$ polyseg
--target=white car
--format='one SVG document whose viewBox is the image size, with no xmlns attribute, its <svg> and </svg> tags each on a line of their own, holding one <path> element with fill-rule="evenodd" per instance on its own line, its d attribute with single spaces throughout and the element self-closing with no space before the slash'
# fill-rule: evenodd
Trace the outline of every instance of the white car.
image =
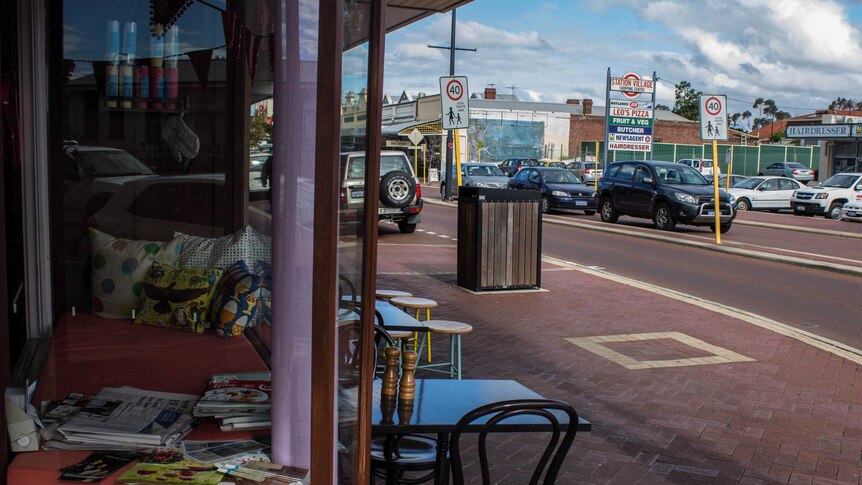
<svg viewBox="0 0 862 485">
<path fill-rule="evenodd" d="M 850 202 L 844 205 L 841 210 L 841 220 L 854 221 L 862 222 L 862 200 L 855 200 L 857 201 Z"/>
<path fill-rule="evenodd" d="M 710 159 L 681 159 L 676 162 L 681 163 L 689 166 L 695 169 L 701 173 L 705 178 L 710 179 L 713 174 L 713 161 Z"/>
<path fill-rule="evenodd" d="M 811 188 L 804 188 L 795 192 L 791 200 L 792 208 L 795 215 L 804 215 L 809 216 L 822 215 L 830 219 L 836 220 L 840 218 L 842 206 L 847 203 L 862 200 L 862 173 L 840 173 L 830 177 L 819 186 Z"/>
<path fill-rule="evenodd" d="M 755 210 L 769 210 L 776 211 L 791 208 L 791 198 L 794 192 L 803 187 L 801 183 L 793 179 L 782 177 L 752 177 L 739 182 L 727 191 L 736 197 L 736 207 L 738 211 Z"/>
<path fill-rule="evenodd" d="M 215 237 L 230 233 L 232 226 L 232 207 L 226 203 L 227 197 L 224 174 L 194 174 L 196 175 L 154 176 L 125 183 L 89 221 L 88 225 L 119 238 L 169 241 L 175 231 L 206 237 Z"/>
</svg>

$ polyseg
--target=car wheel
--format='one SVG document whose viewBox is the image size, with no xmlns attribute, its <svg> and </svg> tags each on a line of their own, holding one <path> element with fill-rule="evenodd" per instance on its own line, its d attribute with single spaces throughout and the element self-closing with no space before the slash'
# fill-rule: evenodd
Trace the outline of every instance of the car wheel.
<svg viewBox="0 0 862 485">
<path fill-rule="evenodd" d="M 826 218 L 834 220 L 840 219 L 841 215 L 841 211 L 843 204 L 836 202 L 829 207 L 829 209 L 826 214 Z"/>
<path fill-rule="evenodd" d="M 615 223 L 619 216 L 610 197 L 605 197 L 607 198 L 602 199 L 600 207 L 601 207 L 601 211 L 600 216 L 602 221 L 608 223 Z"/>
<path fill-rule="evenodd" d="M 590 216 L 594 215 L 597 212 L 593 210 L 586 210 L 584 211 L 585 215 Z"/>
<path fill-rule="evenodd" d="M 543 214 L 546 214 L 550 212 L 550 202 L 547 196 L 543 196 L 542 198 L 541 205 L 541 210 Z"/>
<path fill-rule="evenodd" d="M 380 202 L 386 206 L 396 208 L 402 208 L 408 206 L 415 196 L 416 190 L 415 183 L 407 172 L 403 171 L 393 171 L 388 173 L 381 179 L 380 190 Z"/>
<path fill-rule="evenodd" d="M 417 225 L 416 223 L 409 223 L 405 220 L 400 220 L 402 221 L 398 221 L 398 225 L 400 232 L 405 234 L 414 233 L 416 229 Z"/>
<path fill-rule="evenodd" d="M 740 211 L 747 211 L 751 209 L 751 205 L 748 199 L 743 198 L 738 200 L 737 205 L 737 210 Z"/>
<path fill-rule="evenodd" d="M 720 233 L 722 234 L 726 233 L 730 230 L 732 223 L 728 223 L 724 224 L 720 224 Z M 713 233 L 714 231 L 715 233 L 715 225 L 711 225 L 709 226 Z"/>
<path fill-rule="evenodd" d="M 660 203 L 656 209 L 653 216 L 653 221 L 656 228 L 660 230 L 665 230 L 669 231 L 674 229 L 676 224 L 673 218 L 669 205 L 665 203 Z"/>
</svg>

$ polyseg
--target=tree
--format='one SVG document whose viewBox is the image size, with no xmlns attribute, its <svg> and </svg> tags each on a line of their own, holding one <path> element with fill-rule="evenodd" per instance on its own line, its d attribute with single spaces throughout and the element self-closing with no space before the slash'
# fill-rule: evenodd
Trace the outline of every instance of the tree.
<svg viewBox="0 0 862 485">
<path fill-rule="evenodd" d="M 699 97 L 703 92 L 693 90 L 689 82 L 685 81 L 681 81 L 676 87 L 675 92 L 675 102 L 672 111 L 673 112 L 689 120 L 699 120 Z"/>
<path fill-rule="evenodd" d="M 749 132 L 751 129 L 751 124 L 750 119 L 751 121 L 752 113 L 747 110 L 743 112 L 741 117 L 743 121 L 748 121 L 748 126 Z"/>
<path fill-rule="evenodd" d="M 851 98 L 838 97 L 836 100 L 832 101 L 828 107 L 829 110 L 862 110 L 862 101 L 856 101 Z"/>
<path fill-rule="evenodd" d="M 258 108 L 251 118 L 249 129 L 249 146 L 255 147 L 259 146 L 262 142 L 267 141 L 271 139 L 272 127 L 268 122 L 266 110 Z"/>
<path fill-rule="evenodd" d="M 671 111 L 671 108 L 668 106 L 664 104 L 658 104 L 655 106 L 655 110 Z"/>
<path fill-rule="evenodd" d="M 781 131 L 775 132 L 771 134 L 769 138 L 771 142 L 776 143 L 780 142 L 785 136 L 786 133 L 784 129 Z"/>
<path fill-rule="evenodd" d="M 742 117 L 741 113 L 733 113 L 729 118 L 732 126 L 736 128 L 738 128 L 740 118 Z"/>
<path fill-rule="evenodd" d="M 783 111 L 778 108 L 774 100 L 761 98 L 760 97 L 755 100 L 752 108 L 759 109 L 760 116 L 754 120 L 755 129 L 765 126 L 770 123 L 770 139 L 777 133 L 774 133 L 774 125 L 776 121 L 788 118 L 791 116 L 789 112 Z"/>
</svg>

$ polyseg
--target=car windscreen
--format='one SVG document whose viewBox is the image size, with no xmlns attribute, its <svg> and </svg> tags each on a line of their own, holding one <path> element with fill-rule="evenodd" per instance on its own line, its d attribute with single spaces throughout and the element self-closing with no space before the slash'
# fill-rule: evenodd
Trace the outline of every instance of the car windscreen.
<svg viewBox="0 0 862 485">
<path fill-rule="evenodd" d="M 805 166 L 800 163 L 794 162 L 790 163 L 786 163 L 789 168 L 796 169 L 807 169 L 809 168 Z"/>
<path fill-rule="evenodd" d="M 133 156 L 125 151 L 115 150 L 106 150 L 104 151 L 81 151 L 75 152 L 74 157 L 83 170 L 92 177 L 114 177 L 136 175 L 156 175 L 153 171 Z"/>
<path fill-rule="evenodd" d="M 547 170 L 541 172 L 544 182 L 553 184 L 554 183 L 577 184 L 582 183 L 580 179 L 568 170 Z"/>
<path fill-rule="evenodd" d="M 482 177 L 487 176 L 504 176 L 501 170 L 496 166 L 489 165 L 487 166 L 475 166 L 467 167 L 467 175 L 470 176 Z"/>
<path fill-rule="evenodd" d="M 671 185 L 706 185 L 707 181 L 698 171 L 680 163 L 678 166 L 656 166 L 655 170 L 658 177 L 663 183 Z"/>
<path fill-rule="evenodd" d="M 412 174 L 410 167 L 405 157 L 398 155 L 381 155 L 381 166 L 380 175 L 381 177 L 392 171 L 402 171 L 407 172 L 408 176 Z M 365 178 L 365 156 L 359 156 L 350 158 L 347 173 L 347 178 L 353 180 Z"/>
<path fill-rule="evenodd" d="M 588 162 L 590 163 L 585 163 L 584 166 L 585 169 L 589 169 L 591 170 L 596 169 L 596 163 L 592 162 Z M 601 164 L 600 166 L 599 164 L 599 170 L 603 169 L 602 168 Z"/>
<path fill-rule="evenodd" d="M 701 160 L 701 166 L 704 167 L 712 167 L 713 165 L 712 160 Z"/>
<path fill-rule="evenodd" d="M 523 159 L 518 162 L 518 165 L 523 166 L 528 166 L 532 167 L 541 165 L 539 161 L 535 159 Z"/>
<path fill-rule="evenodd" d="M 745 179 L 733 185 L 734 188 L 748 189 L 752 190 L 756 188 L 759 184 L 763 182 L 764 179 L 760 178 L 748 178 L 750 179 Z"/>
<path fill-rule="evenodd" d="M 839 175 L 834 175 L 821 184 L 820 187 L 850 188 L 859 177 L 855 175 L 847 175 L 837 174 Z"/>
</svg>

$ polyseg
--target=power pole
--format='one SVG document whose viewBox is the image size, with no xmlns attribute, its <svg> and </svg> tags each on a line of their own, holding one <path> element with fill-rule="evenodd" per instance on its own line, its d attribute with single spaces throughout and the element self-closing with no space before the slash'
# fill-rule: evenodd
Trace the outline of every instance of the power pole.
<svg viewBox="0 0 862 485">
<path fill-rule="evenodd" d="M 451 181 L 449 179 L 452 173 L 453 153 L 454 141 L 453 134 L 453 130 L 447 130 L 446 160 L 445 167 L 445 173 L 447 181 L 443 198 L 444 200 L 448 201 L 452 200 L 452 196 L 453 190 Z M 456 47 L 456 9 L 452 9 L 451 36 L 450 44 L 448 47 L 442 46 L 427 46 L 430 48 L 445 49 L 450 51 L 450 64 L 449 75 L 454 77 L 455 71 L 455 51 L 458 50 L 476 52 L 476 48 L 460 48 Z"/>
</svg>

